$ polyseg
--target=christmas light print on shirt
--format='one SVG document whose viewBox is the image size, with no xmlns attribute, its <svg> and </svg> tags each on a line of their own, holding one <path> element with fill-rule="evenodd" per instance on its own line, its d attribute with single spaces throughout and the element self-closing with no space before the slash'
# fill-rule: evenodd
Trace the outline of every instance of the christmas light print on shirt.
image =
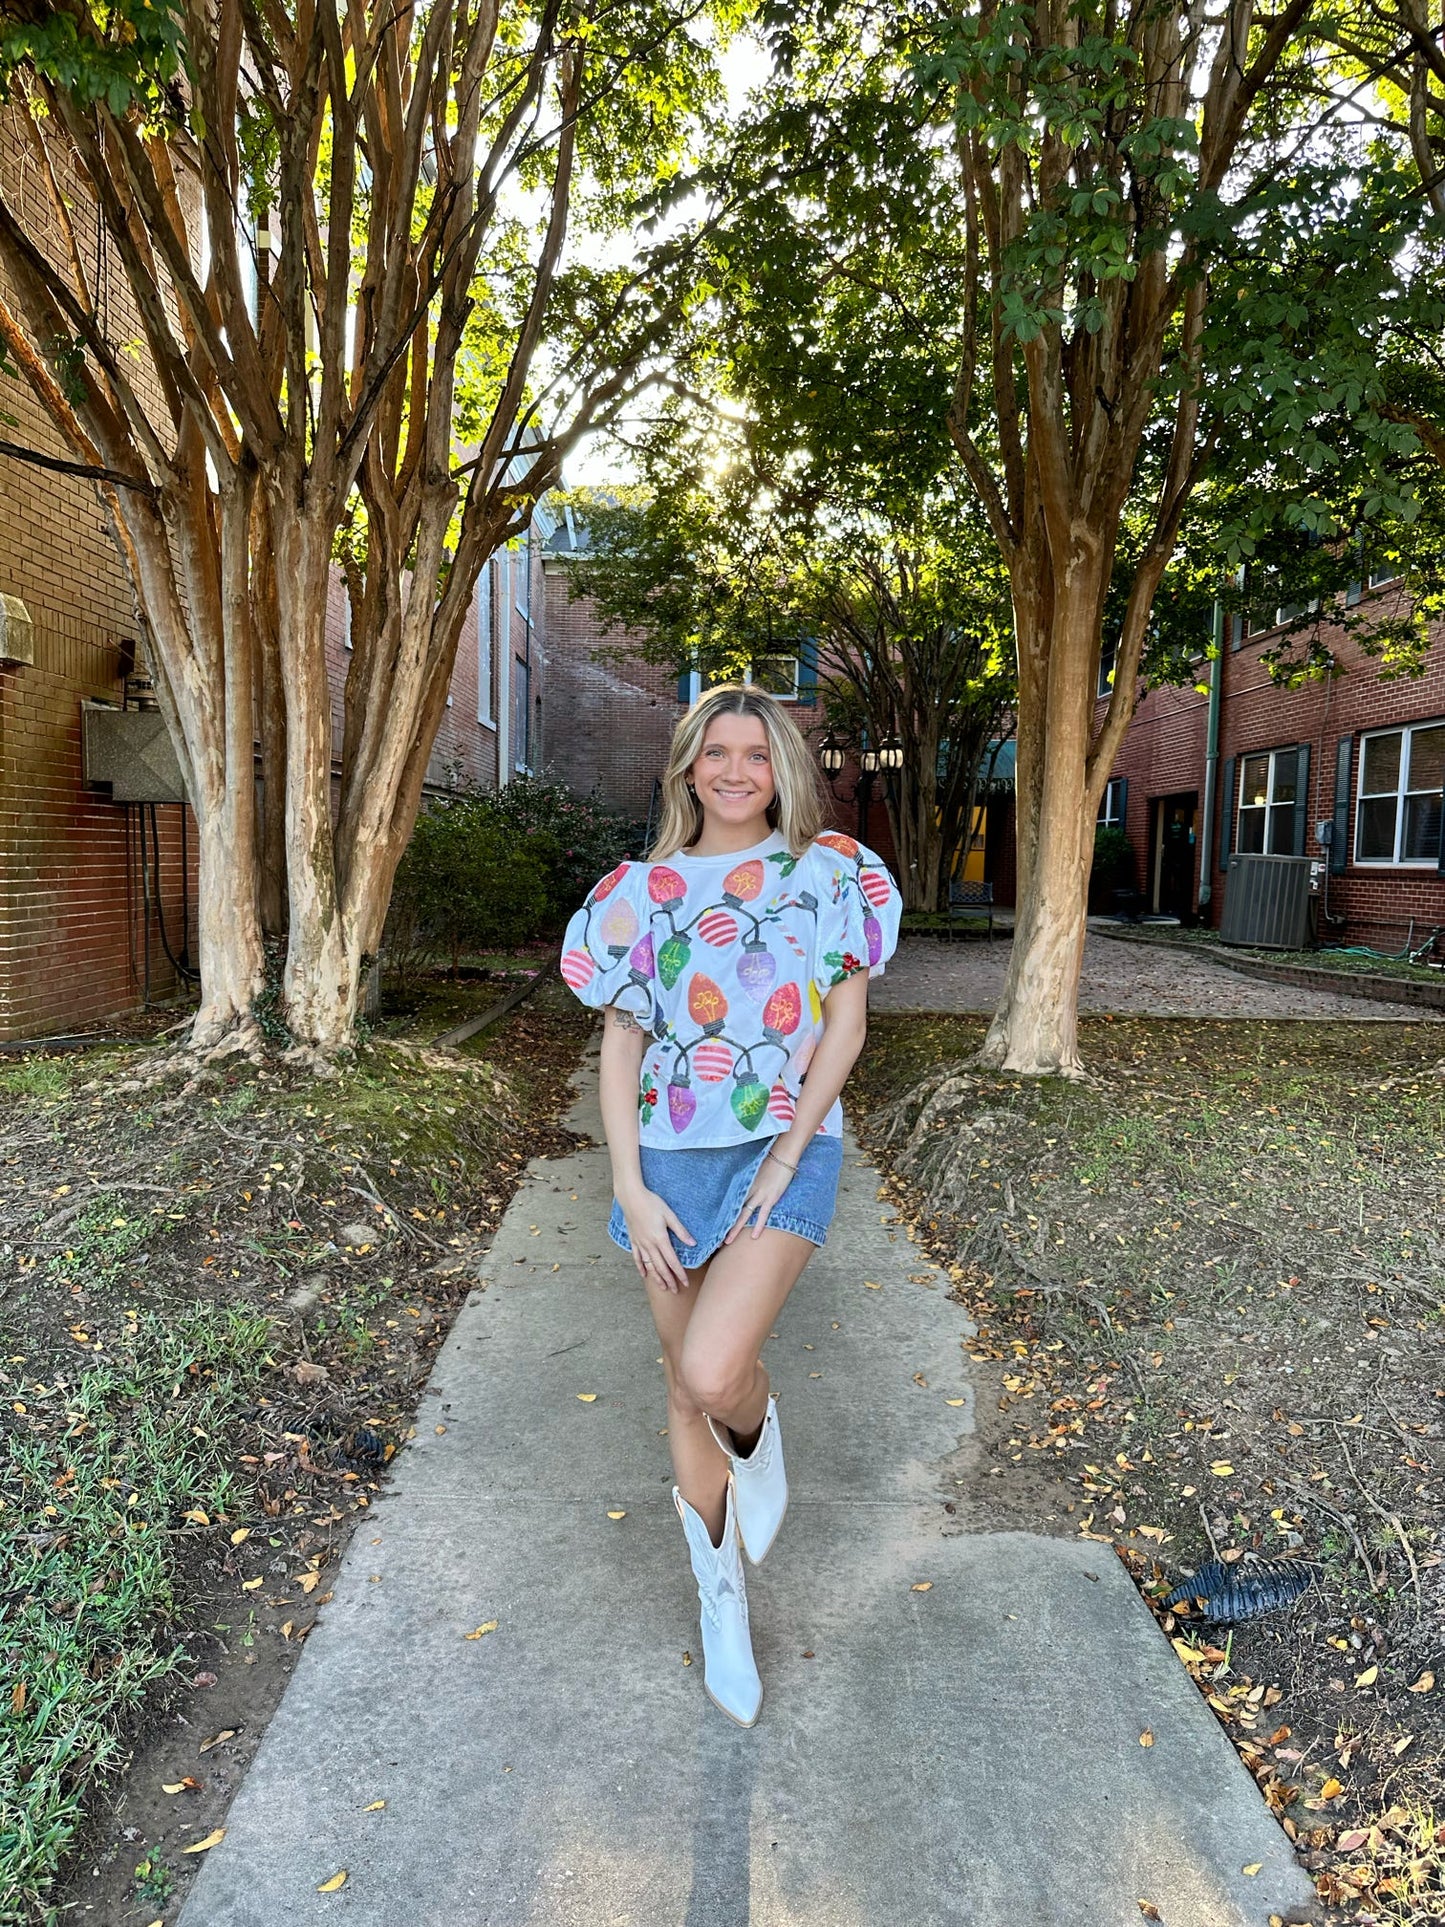
<svg viewBox="0 0 1445 1927">
<path fill-rule="evenodd" d="M 565 982 L 593 1008 L 615 1003 L 637 1015 L 655 1042 L 639 1075 L 639 1118 L 650 1139 L 679 1146 L 723 1144 L 793 1126 L 804 1076 L 825 1028 L 823 999 L 836 982 L 881 963 L 894 947 L 900 903 L 893 880 L 874 854 L 841 833 L 826 833 L 797 858 L 784 848 L 765 848 L 732 862 L 679 856 L 667 863 L 621 865 L 601 880 L 568 925 L 560 968 Z M 841 1129 L 841 1106 L 835 1098 L 817 1131 L 836 1136 Z"/>
</svg>

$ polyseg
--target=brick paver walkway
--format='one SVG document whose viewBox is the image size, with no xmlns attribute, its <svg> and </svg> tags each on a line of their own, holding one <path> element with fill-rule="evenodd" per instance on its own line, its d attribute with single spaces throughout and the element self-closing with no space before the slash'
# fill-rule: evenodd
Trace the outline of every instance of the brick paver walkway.
<svg viewBox="0 0 1445 1927">
<path fill-rule="evenodd" d="M 1089 932 L 1079 993 L 1082 1012 L 1176 1017 L 1336 1019 L 1350 1021 L 1441 1021 L 1439 1012 L 1245 977 L 1174 950 L 1156 950 Z M 1009 949 L 1007 932 L 987 941 L 942 942 L 924 937 L 906 938 L 868 996 L 874 1012 L 918 1010 L 976 1013 L 991 1012 L 1000 993 Z"/>
</svg>

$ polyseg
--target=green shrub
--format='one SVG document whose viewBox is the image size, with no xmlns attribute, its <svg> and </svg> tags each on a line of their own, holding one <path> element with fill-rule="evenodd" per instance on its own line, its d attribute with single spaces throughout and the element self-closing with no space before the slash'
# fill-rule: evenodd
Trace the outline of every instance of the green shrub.
<svg viewBox="0 0 1445 1927">
<path fill-rule="evenodd" d="M 544 872 L 547 902 L 542 925 L 547 934 L 557 934 L 596 881 L 626 855 L 641 855 L 640 827 L 604 805 L 596 791 L 582 798 L 563 783 L 534 775 L 516 777 L 500 790 L 478 794 L 478 803 L 515 843 L 524 844 L 537 856 Z"/>
<path fill-rule="evenodd" d="M 536 936 L 548 912 L 546 855 L 499 820 L 488 794 L 470 792 L 433 803 L 422 812 L 397 874 L 390 919 L 388 950 L 404 975 L 425 957 L 448 956 L 455 976 L 462 949 L 507 948 Z"/>
</svg>

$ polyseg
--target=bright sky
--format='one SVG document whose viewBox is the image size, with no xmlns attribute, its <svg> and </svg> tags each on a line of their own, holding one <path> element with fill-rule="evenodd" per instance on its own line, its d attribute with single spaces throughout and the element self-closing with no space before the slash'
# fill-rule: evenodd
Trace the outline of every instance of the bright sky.
<svg viewBox="0 0 1445 1927">
<path fill-rule="evenodd" d="M 626 451 L 618 448 L 603 436 L 593 435 L 583 439 L 564 465 L 564 485 L 568 487 L 596 485 L 629 479 L 632 472 Z M 749 91 L 767 77 L 768 63 L 764 50 L 749 38 L 739 38 L 722 55 L 719 63 L 727 93 L 729 112 L 735 116 L 741 109 Z"/>
</svg>

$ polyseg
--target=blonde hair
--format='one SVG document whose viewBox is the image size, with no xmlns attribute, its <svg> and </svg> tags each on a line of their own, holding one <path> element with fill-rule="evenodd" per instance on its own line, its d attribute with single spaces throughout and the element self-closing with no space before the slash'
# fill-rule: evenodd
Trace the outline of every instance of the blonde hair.
<svg viewBox="0 0 1445 1927">
<path fill-rule="evenodd" d="M 709 727 L 721 715 L 749 716 L 762 722 L 767 735 L 776 795 L 766 811 L 769 825 L 778 829 L 793 856 L 801 856 L 825 826 L 829 813 L 820 773 L 790 712 L 778 699 L 751 685 L 734 683 L 715 686 L 700 696 L 677 722 L 662 783 L 662 807 L 658 833 L 646 860 L 655 861 L 677 854 L 696 841 L 703 829 L 704 810 L 688 783 L 688 775 L 702 750 Z"/>
</svg>

